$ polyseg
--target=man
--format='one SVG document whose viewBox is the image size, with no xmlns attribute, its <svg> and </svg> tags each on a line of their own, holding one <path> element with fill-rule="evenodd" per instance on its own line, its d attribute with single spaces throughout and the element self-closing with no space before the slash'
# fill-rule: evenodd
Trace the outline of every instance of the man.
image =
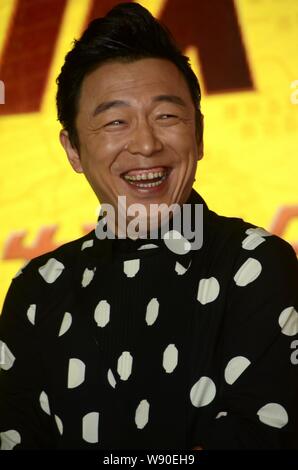
<svg viewBox="0 0 298 470">
<path fill-rule="evenodd" d="M 298 447 L 297 395 L 298 387 L 297 361 L 293 360 L 293 345 L 298 332 L 297 259 L 290 245 L 281 239 L 240 219 L 222 217 L 209 210 L 202 198 L 192 190 L 197 164 L 203 153 L 199 84 L 188 63 L 163 27 L 140 4 L 119 4 L 104 17 L 93 21 L 66 57 L 58 82 L 57 105 L 62 129 L 60 139 L 74 171 L 84 174 L 106 211 L 102 213 L 95 231 L 52 252 L 32 260 L 12 282 L 0 321 L 2 368 L 0 375 L 0 430 L 3 449 L 194 449 L 280 449 Z M 154 222 L 150 210 L 155 204 L 180 208 L 181 218 L 193 228 L 204 232 L 202 247 L 194 246 L 188 236 L 175 225 L 177 209 L 165 219 L 165 210 Z M 124 236 L 133 219 L 131 214 L 122 219 L 124 202 L 129 209 L 134 203 L 145 210 L 138 224 L 149 223 L 137 236 Z M 203 220 L 196 218 L 196 206 L 203 207 Z M 151 222 L 158 236 L 154 238 L 148 228 Z M 106 215 L 110 206 L 115 209 L 115 217 Z"/>
</svg>

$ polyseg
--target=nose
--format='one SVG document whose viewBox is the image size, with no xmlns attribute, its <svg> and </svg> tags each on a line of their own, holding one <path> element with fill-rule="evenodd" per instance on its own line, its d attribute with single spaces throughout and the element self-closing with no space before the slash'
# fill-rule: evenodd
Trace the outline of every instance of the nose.
<svg viewBox="0 0 298 470">
<path fill-rule="evenodd" d="M 129 141 L 125 148 L 132 154 L 137 154 L 149 157 L 162 149 L 162 144 L 151 125 L 144 119 L 135 126 L 129 137 Z"/>
</svg>

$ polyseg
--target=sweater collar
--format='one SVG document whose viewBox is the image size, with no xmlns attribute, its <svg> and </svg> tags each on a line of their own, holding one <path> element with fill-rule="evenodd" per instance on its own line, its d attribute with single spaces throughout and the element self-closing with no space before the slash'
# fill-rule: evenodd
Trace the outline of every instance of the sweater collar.
<svg viewBox="0 0 298 470">
<path fill-rule="evenodd" d="M 105 220 L 100 214 L 97 225 L 93 234 L 97 252 L 101 257 L 108 258 L 117 254 L 122 255 L 137 253 L 140 255 L 141 250 L 166 247 L 170 253 L 181 259 L 185 258 L 185 263 L 194 249 L 198 249 L 199 238 L 203 236 L 203 227 L 206 222 L 209 211 L 207 204 L 201 196 L 193 189 L 188 199 L 181 209 L 181 224 L 177 226 L 172 218 L 168 221 L 168 225 L 162 230 L 159 229 L 158 238 L 139 238 L 135 240 L 128 238 L 117 238 L 107 229 Z M 108 235 L 102 239 L 103 225 Z M 98 236 L 99 232 L 101 235 L 100 240 Z"/>
</svg>

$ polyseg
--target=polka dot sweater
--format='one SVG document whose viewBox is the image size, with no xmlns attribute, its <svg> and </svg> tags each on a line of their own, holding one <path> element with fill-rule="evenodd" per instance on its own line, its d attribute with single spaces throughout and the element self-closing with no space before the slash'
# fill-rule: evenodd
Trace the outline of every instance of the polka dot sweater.
<svg viewBox="0 0 298 470">
<path fill-rule="evenodd" d="M 0 431 L 1 449 L 188 449 L 199 445 L 206 449 L 273 449 L 298 448 L 298 268 L 295 253 L 288 243 L 262 229 L 237 218 L 222 217 L 211 211 L 201 197 L 193 191 L 188 202 L 203 204 L 203 244 L 200 249 L 183 251 L 180 246 L 162 240 L 98 240 L 95 231 L 52 252 L 34 259 L 22 269 L 12 281 L 0 320 Z"/>
</svg>

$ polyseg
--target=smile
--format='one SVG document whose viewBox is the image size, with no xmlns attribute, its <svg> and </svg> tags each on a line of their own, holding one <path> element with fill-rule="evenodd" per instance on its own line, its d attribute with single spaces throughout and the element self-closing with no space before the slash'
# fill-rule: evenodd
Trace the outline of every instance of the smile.
<svg viewBox="0 0 298 470">
<path fill-rule="evenodd" d="M 161 185 L 167 177 L 169 173 L 169 168 L 159 167 L 157 168 L 132 170 L 122 175 L 126 182 L 135 187 L 147 189 L 156 187 Z"/>
</svg>

